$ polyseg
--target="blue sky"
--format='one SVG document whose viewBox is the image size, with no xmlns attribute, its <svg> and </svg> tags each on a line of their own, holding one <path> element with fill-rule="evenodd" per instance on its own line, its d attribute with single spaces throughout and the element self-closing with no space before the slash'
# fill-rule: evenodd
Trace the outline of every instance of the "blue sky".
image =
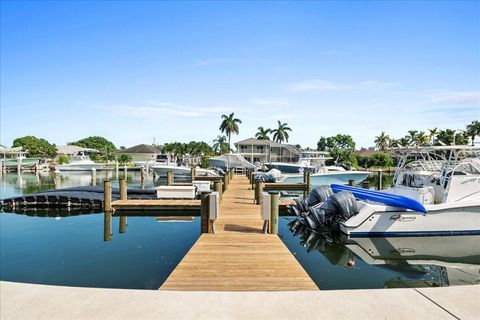
<svg viewBox="0 0 480 320">
<path fill-rule="evenodd" d="M 425 130 L 432 127 L 462 129 L 468 123 L 480 117 L 480 2 L 138 2 L 9 2 L 1 1 L 0 77 L 1 129 L 0 143 L 9 146 L 15 137 L 34 134 L 59 145 L 91 135 L 105 136 L 117 145 L 158 142 L 199 140 L 210 141 L 217 137 L 221 113 L 233 112 L 243 120 L 238 137 L 232 137 L 232 141 L 253 136 L 258 126 L 275 127 L 277 120 L 288 122 L 292 130 L 290 142 L 313 147 L 320 137 L 340 133 L 351 134 L 359 147 L 373 145 L 373 138 L 382 130 L 395 137 L 401 137 L 410 129 Z"/>
</svg>

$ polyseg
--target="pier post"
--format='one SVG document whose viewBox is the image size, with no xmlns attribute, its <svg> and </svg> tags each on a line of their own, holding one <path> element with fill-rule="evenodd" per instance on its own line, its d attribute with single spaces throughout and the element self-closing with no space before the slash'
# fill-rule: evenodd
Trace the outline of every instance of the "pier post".
<svg viewBox="0 0 480 320">
<path fill-rule="evenodd" d="M 193 182 L 196 175 L 196 171 L 195 167 L 192 167 L 191 170 L 191 181 Z"/>
<path fill-rule="evenodd" d="M 230 174 L 226 173 L 223 178 L 224 180 L 224 190 L 227 190 L 228 189 L 229 179 L 229 175 Z"/>
<path fill-rule="evenodd" d="M 279 216 L 279 193 L 277 192 L 269 192 L 270 196 L 270 233 L 273 234 L 278 234 L 278 228 L 279 220 L 278 222 Z"/>
<path fill-rule="evenodd" d="M 362 181 L 361 186 L 361 187 L 365 189 L 369 189 L 370 185 L 369 187 L 369 181 Z"/>
<path fill-rule="evenodd" d="M 119 233 L 125 233 L 127 228 L 127 216 L 120 216 L 119 227 Z"/>
<path fill-rule="evenodd" d="M 355 186 L 355 180 L 352 180 L 352 179 L 348 181 L 348 185 L 351 186 Z"/>
<path fill-rule="evenodd" d="M 112 200 L 112 196 L 111 181 L 107 180 L 105 181 L 104 182 L 104 211 L 107 212 L 111 212 L 112 210 L 112 205 L 111 207 Z"/>
<path fill-rule="evenodd" d="M 210 233 L 211 231 L 211 227 L 209 215 L 210 211 L 210 191 L 205 191 L 201 193 L 201 233 Z"/>
<path fill-rule="evenodd" d="M 141 173 L 141 182 L 140 180 L 141 185 L 141 189 L 144 189 L 145 185 L 144 183 L 145 177 L 145 167 L 144 169 L 143 164 L 140 171 Z"/>
<path fill-rule="evenodd" d="M 215 181 L 214 182 L 214 189 L 217 193 L 218 192 L 219 199 L 221 200 L 222 198 L 223 189 L 222 185 L 222 181 L 217 181 L 219 180 Z"/>
<path fill-rule="evenodd" d="M 380 170 L 382 169 L 378 170 L 378 175 L 377 190 L 382 190 L 382 170 Z"/>
<path fill-rule="evenodd" d="M 120 200 L 127 200 L 127 180 L 125 179 L 120 179 L 119 182 L 119 186 Z"/>
<path fill-rule="evenodd" d="M 251 189 L 253 190 L 255 187 L 255 176 L 256 176 L 255 172 L 251 172 L 251 182 L 250 180 L 251 184 Z"/>
<path fill-rule="evenodd" d="M 168 170 L 170 171 L 167 171 L 167 186 L 169 186 L 173 184 L 174 182 L 174 178 L 172 170 Z"/>
<path fill-rule="evenodd" d="M 92 186 L 96 186 L 96 170 L 97 169 L 93 168 L 91 170 L 91 184 Z"/>
<path fill-rule="evenodd" d="M 255 202 L 260 205 L 262 204 L 262 195 L 264 188 L 264 182 L 260 181 L 259 181 L 257 182 L 256 183 L 255 194 L 256 200 Z"/>
<path fill-rule="evenodd" d="M 311 190 L 311 181 L 310 183 L 311 177 L 311 173 L 309 172 L 304 172 L 304 178 L 305 188 L 303 192 L 303 195 L 304 199 L 307 197 Z"/>
</svg>

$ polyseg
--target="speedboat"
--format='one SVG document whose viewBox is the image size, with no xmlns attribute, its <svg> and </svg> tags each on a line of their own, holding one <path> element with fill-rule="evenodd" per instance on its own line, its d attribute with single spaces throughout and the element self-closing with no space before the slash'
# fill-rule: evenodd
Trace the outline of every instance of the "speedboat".
<svg viewBox="0 0 480 320">
<path fill-rule="evenodd" d="M 268 162 L 263 165 L 269 170 L 274 169 L 278 170 L 283 173 L 288 174 L 303 174 L 304 172 L 308 172 L 313 173 L 317 172 L 319 168 L 324 166 L 326 160 L 333 159 L 325 156 L 329 154 L 328 152 L 318 151 L 302 151 L 301 156 L 297 163 L 277 162 Z"/>
<path fill-rule="evenodd" d="M 93 161 L 88 157 L 84 155 L 79 155 L 74 157 L 70 160 L 68 164 L 58 165 L 55 166 L 55 170 L 64 171 L 90 171 L 93 169 L 100 170 L 104 168 L 104 164 L 100 163 L 96 163 Z"/>
<path fill-rule="evenodd" d="M 360 183 L 367 178 L 370 174 L 370 172 L 364 171 L 346 170 L 342 167 L 332 166 L 325 166 L 320 168 L 317 168 L 317 172 L 311 174 L 311 185 L 316 186 L 334 184 L 347 184 L 350 180 L 354 180 L 356 184 Z M 303 182 L 304 176 L 303 178 L 303 174 L 282 174 L 277 178 L 276 182 L 293 183 L 298 183 Z"/>
<path fill-rule="evenodd" d="M 243 170 L 246 169 L 253 169 L 257 168 L 253 164 L 246 160 L 242 155 L 238 154 L 224 154 L 216 157 L 208 158 L 207 161 L 211 167 L 227 170 L 231 168 L 235 169 L 238 168 Z"/>
<path fill-rule="evenodd" d="M 175 177 L 190 177 L 191 173 L 191 168 L 186 166 L 180 166 L 165 164 L 155 164 L 152 168 L 158 177 L 166 177 L 168 172 L 171 171 Z M 196 168 L 194 173 L 198 176 L 219 176 L 214 170 L 205 169 L 201 168 Z"/>
<path fill-rule="evenodd" d="M 341 185 L 323 186 L 314 190 L 306 201 L 308 206 L 292 208 L 292 210 L 304 215 L 312 228 L 327 226 L 338 225 L 342 232 L 352 237 L 395 236 L 463 235 L 480 234 L 480 147 L 449 146 L 447 147 L 430 147 L 411 150 L 403 155 L 411 159 L 411 154 L 425 153 L 435 155 L 435 161 L 442 159 L 441 170 L 432 170 L 426 179 L 419 179 L 422 174 L 417 176 L 407 167 L 408 159 L 400 160 L 393 188 L 383 191 L 375 191 Z"/>
</svg>

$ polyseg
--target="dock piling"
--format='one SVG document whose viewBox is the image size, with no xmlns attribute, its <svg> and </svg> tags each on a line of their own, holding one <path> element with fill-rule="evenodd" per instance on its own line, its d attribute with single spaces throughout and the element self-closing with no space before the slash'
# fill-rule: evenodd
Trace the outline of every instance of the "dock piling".
<svg viewBox="0 0 480 320">
<path fill-rule="evenodd" d="M 211 231 L 211 225 L 209 216 L 210 210 L 210 195 L 211 191 L 205 191 L 201 193 L 201 233 L 210 233 Z"/>
<path fill-rule="evenodd" d="M 112 200 L 112 196 L 111 181 L 107 180 L 105 181 L 104 182 L 104 211 L 107 212 L 111 212 L 112 210 L 112 204 L 111 206 Z"/>
<path fill-rule="evenodd" d="M 361 183 L 361 187 L 365 189 L 369 189 L 370 188 L 369 183 L 369 181 L 364 181 Z"/>
<path fill-rule="evenodd" d="M 219 180 L 215 181 L 214 182 L 214 190 L 219 193 L 218 194 L 220 200 L 222 199 L 222 195 L 223 191 L 222 181 L 217 181 Z"/>
<path fill-rule="evenodd" d="M 377 190 L 382 190 L 382 170 L 380 170 L 382 169 L 378 170 L 378 175 Z"/>
<path fill-rule="evenodd" d="M 121 179 L 120 178 L 119 183 L 120 200 L 127 200 L 127 180 L 125 179 Z"/>
<path fill-rule="evenodd" d="M 140 180 L 141 184 L 141 189 L 144 189 L 145 185 L 144 183 L 145 177 L 145 168 L 142 166 L 140 171 L 141 175 L 141 180 L 140 178 L 141 182 Z"/>
<path fill-rule="evenodd" d="M 192 167 L 191 170 L 191 181 L 193 182 L 195 178 L 196 174 L 196 170 L 195 167 Z"/>
<path fill-rule="evenodd" d="M 269 192 L 270 198 L 270 233 L 274 234 L 278 234 L 278 229 L 279 209 L 279 193 L 277 192 Z"/>
<path fill-rule="evenodd" d="M 352 180 L 352 179 L 348 181 L 348 185 L 351 186 L 355 186 L 355 180 Z"/>
<path fill-rule="evenodd" d="M 255 196 L 256 200 L 256 204 L 261 205 L 262 203 L 262 195 L 264 188 L 264 184 L 262 181 L 258 181 L 257 183 L 256 181 Z"/>
<path fill-rule="evenodd" d="M 91 170 L 91 184 L 92 186 L 96 186 L 96 170 L 97 169 L 93 168 Z"/>
<path fill-rule="evenodd" d="M 168 170 L 170 171 L 167 171 L 167 186 L 169 186 L 173 184 L 174 182 L 174 178 L 172 170 Z"/>
</svg>

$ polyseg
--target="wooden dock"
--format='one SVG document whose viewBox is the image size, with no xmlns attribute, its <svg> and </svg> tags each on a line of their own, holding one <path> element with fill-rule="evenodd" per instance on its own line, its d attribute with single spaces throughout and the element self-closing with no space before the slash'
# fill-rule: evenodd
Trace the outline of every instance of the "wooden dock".
<svg viewBox="0 0 480 320">
<path fill-rule="evenodd" d="M 250 188 L 250 184 L 246 176 L 234 176 L 223 195 L 217 220 L 215 234 L 203 233 L 180 263 L 160 288 L 160 290 L 213 291 L 267 291 L 318 290 L 318 288 L 295 258 L 277 235 L 262 233 L 263 221 L 260 214 L 260 206 L 254 203 L 254 192 Z"/>
</svg>

